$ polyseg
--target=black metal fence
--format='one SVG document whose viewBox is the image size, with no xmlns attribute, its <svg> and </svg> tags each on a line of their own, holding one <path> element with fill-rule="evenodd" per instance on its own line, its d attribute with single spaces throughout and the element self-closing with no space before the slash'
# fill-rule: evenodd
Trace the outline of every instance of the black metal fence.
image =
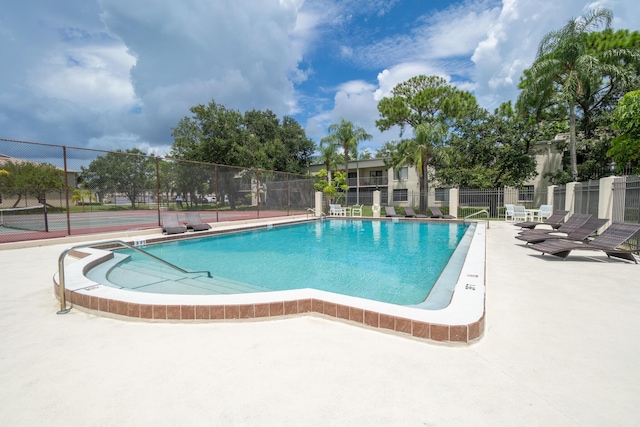
<svg viewBox="0 0 640 427">
<path fill-rule="evenodd" d="M 590 214 L 595 216 L 599 216 L 600 180 L 590 180 L 586 182 L 580 182 L 576 184 L 575 188 L 574 213 L 586 214 Z"/>
<path fill-rule="evenodd" d="M 636 175 L 635 176 L 619 177 L 614 180 L 613 190 L 612 220 L 617 222 L 640 223 L 640 176 Z M 636 248 L 640 248 L 640 233 L 637 233 L 629 242 L 630 246 Z"/>
<path fill-rule="evenodd" d="M 281 172 L 227 166 L 120 152 L 114 152 L 0 139 L 0 212 L 12 220 L 0 223 L 0 242 L 157 227 L 161 225 L 162 213 L 197 210 L 205 222 L 242 220 L 301 214 L 313 205 L 313 180 L 307 176 Z M 21 229 L 17 208 L 41 205 L 47 205 L 48 232 Z M 37 218 L 23 220 L 37 222 Z"/>
</svg>

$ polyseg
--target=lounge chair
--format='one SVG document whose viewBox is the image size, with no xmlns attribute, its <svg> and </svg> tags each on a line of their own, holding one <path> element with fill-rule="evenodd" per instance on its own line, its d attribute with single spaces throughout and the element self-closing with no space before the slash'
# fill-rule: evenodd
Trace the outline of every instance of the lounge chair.
<svg viewBox="0 0 640 427">
<path fill-rule="evenodd" d="M 563 223 L 564 219 L 569 211 L 563 210 L 558 210 L 554 212 L 554 213 L 547 217 L 545 221 L 541 223 L 541 222 L 534 221 L 522 222 L 514 224 L 515 226 L 528 229 L 535 229 L 536 226 L 541 225 L 547 225 L 552 227 L 552 229 L 556 229 L 560 227 Z"/>
<path fill-rule="evenodd" d="M 427 218 L 427 215 L 421 214 L 417 214 L 412 207 L 406 207 L 404 208 L 405 212 L 405 217 L 412 218 Z"/>
<path fill-rule="evenodd" d="M 400 215 L 395 212 L 395 208 L 392 206 L 386 206 L 385 209 L 385 216 L 388 217 L 401 217 L 401 215 Z"/>
<path fill-rule="evenodd" d="M 451 219 L 455 219 L 455 216 L 450 215 L 442 213 L 439 207 L 430 207 L 429 209 L 431 210 L 432 214 L 431 218 Z"/>
<path fill-rule="evenodd" d="M 177 214 L 162 214 L 162 230 L 164 234 L 178 234 L 187 232 L 187 227 L 183 225 L 179 222 Z"/>
<path fill-rule="evenodd" d="M 627 240 L 640 231 L 640 224 L 622 223 L 617 222 L 612 224 L 601 234 L 588 243 L 578 243 L 565 240 L 554 240 L 546 241 L 534 244 L 529 247 L 537 251 L 560 257 L 564 259 L 574 250 L 593 250 L 604 251 L 608 257 L 615 257 L 631 261 L 637 264 L 637 261 L 632 254 L 640 252 L 640 247 L 633 249 L 621 247 Z"/>
<path fill-rule="evenodd" d="M 516 238 L 523 240 L 520 236 L 538 235 L 543 234 L 557 233 L 561 233 L 568 234 L 576 230 L 586 223 L 590 219 L 592 215 L 590 214 L 574 214 L 563 224 L 557 229 L 527 229 L 520 232 Z"/>
<path fill-rule="evenodd" d="M 210 225 L 202 222 L 199 212 L 185 212 L 185 216 L 187 221 L 186 225 L 188 229 L 195 231 L 202 231 L 206 230 L 211 229 Z"/>
<path fill-rule="evenodd" d="M 605 219 L 590 217 L 585 223 L 575 230 L 567 234 L 563 233 L 549 232 L 551 233 L 529 233 L 517 236 L 518 239 L 527 242 L 527 244 L 540 242 L 548 240 L 559 239 L 563 239 L 571 241 L 585 242 L 601 228 L 609 222 L 609 219 Z"/>
</svg>

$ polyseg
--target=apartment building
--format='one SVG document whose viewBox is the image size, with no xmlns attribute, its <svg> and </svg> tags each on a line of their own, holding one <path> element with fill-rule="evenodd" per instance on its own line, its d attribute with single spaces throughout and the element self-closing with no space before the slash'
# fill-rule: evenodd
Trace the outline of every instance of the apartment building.
<svg viewBox="0 0 640 427">
<path fill-rule="evenodd" d="M 371 205 L 373 198 L 373 191 L 377 190 L 381 191 L 381 201 L 383 205 L 402 206 L 419 206 L 420 187 L 418 170 L 414 167 L 404 167 L 397 170 L 386 166 L 385 161 L 389 158 L 376 158 L 364 160 L 354 160 L 349 162 L 348 183 L 349 188 L 345 204 L 350 205 L 360 204 Z M 567 136 L 559 135 L 551 141 L 540 141 L 536 143 L 534 149 L 537 166 L 537 176 L 525 182 L 521 188 L 511 193 L 518 199 L 509 202 L 525 202 L 538 203 L 537 199 L 545 196 L 549 182 L 548 178 L 543 175 L 548 172 L 559 170 L 562 166 L 563 151 L 558 149 L 558 143 L 562 143 Z M 429 181 L 429 205 L 446 205 L 448 201 L 448 188 L 441 187 L 437 182 Z M 309 167 L 310 174 L 316 174 L 325 167 L 321 164 L 314 164 Z M 344 165 L 339 165 L 338 169 L 344 171 Z"/>
</svg>

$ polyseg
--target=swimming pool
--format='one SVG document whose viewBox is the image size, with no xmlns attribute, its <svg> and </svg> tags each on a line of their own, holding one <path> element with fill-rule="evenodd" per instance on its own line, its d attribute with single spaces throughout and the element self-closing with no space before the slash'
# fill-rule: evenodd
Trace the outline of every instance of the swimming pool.
<svg viewBox="0 0 640 427">
<path fill-rule="evenodd" d="M 277 291 L 210 295 L 194 294 L 171 294 L 152 292 L 139 292 L 105 285 L 87 274 L 103 267 L 103 278 L 109 268 L 119 261 L 113 251 L 113 240 L 66 250 L 77 259 L 65 265 L 65 297 L 70 306 L 96 315 L 155 322 L 216 322 L 276 319 L 289 316 L 318 315 L 353 324 L 416 338 L 445 342 L 472 342 L 481 336 L 485 328 L 485 284 L 486 232 L 489 224 L 482 221 L 472 222 L 425 302 L 415 305 L 399 305 L 310 288 Z M 153 246 L 154 244 L 193 239 L 206 235 L 261 229 L 300 223 L 316 223 L 303 216 L 249 220 L 241 222 L 213 223 L 211 231 L 167 236 L 151 231 L 136 233 L 137 237 L 127 236 L 126 241 L 130 244 Z M 59 273 L 53 275 L 54 292 L 58 299 L 62 290 Z M 422 222 L 416 219 L 378 219 L 381 222 Z"/>
<path fill-rule="evenodd" d="M 182 268 L 192 271 L 208 270 L 213 274 L 211 278 L 202 276 L 177 279 L 175 271 L 131 250 L 117 251 L 128 256 L 108 271 L 106 284 L 142 292 L 201 295 L 277 291 L 310 288 L 400 305 L 420 304 L 425 300 L 453 254 L 467 229 L 469 224 L 413 222 L 326 220 L 313 223 L 290 225 L 148 246 L 145 251 Z"/>
</svg>

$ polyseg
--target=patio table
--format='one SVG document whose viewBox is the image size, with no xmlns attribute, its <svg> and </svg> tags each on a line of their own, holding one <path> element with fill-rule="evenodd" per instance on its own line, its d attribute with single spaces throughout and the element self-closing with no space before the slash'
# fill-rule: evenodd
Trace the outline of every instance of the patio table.
<svg viewBox="0 0 640 427">
<path fill-rule="evenodd" d="M 525 210 L 527 219 L 531 219 L 531 221 L 538 221 L 540 218 L 540 209 L 527 209 Z"/>
</svg>

